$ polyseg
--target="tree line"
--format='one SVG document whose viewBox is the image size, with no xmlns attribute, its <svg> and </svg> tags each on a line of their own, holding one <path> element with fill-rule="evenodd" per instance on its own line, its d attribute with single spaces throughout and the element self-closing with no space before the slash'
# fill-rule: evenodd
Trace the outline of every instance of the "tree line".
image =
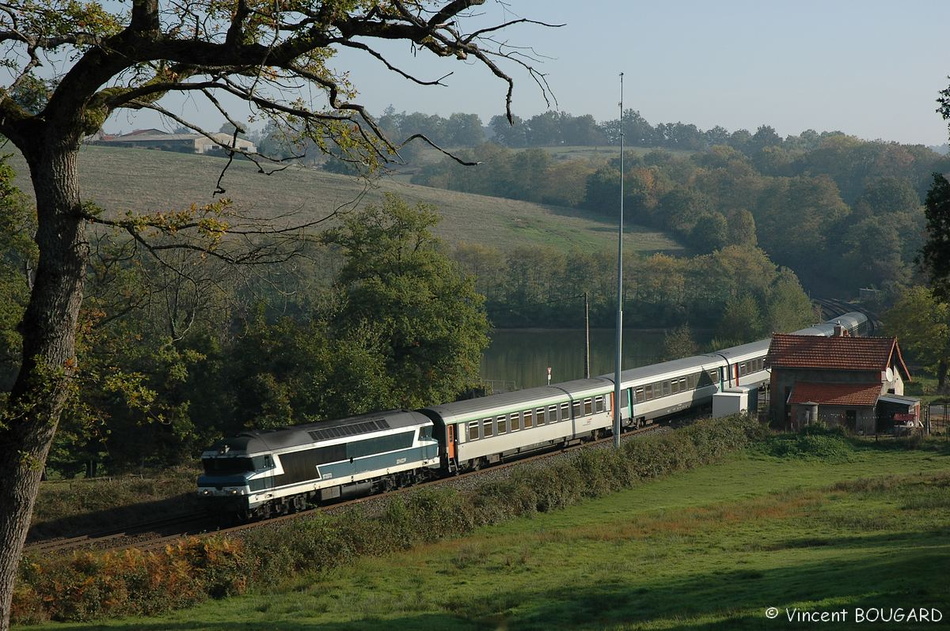
<svg viewBox="0 0 950 631">
<path fill-rule="evenodd" d="M 625 220 L 668 232 L 697 253 L 710 253 L 730 245 L 759 246 L 778 264 L 794 270 L 805 287 L 819 295 L 856 296 L 859 288 L 875 288 L 895 295 L 919 274 L 913 262 L 923 242 L 925 218 L 922 200 L 932 172 L 950 170 L 949 159 L 923 147 L 865 141 L 838 134 L 814 138 L 814 149 L 803 149 L 810 143 L 786 140 L 776 144 L 762 144 L 772 135 L 758 132 L 744 151 L 722 145 L 684 155 L 661 150 L 631 151 L 624 158 L 623 181 Z M 601 160 L 560 159 L 543 149 L 514 150 L 486 143 L 460 155 L 480 165 L 470 169 L 449 158 L 424 167 L 411 180 L 422 185 L 571 207 L 613 219 L 620 205 L 621 176 L 619 156 Z"/>
</svg>

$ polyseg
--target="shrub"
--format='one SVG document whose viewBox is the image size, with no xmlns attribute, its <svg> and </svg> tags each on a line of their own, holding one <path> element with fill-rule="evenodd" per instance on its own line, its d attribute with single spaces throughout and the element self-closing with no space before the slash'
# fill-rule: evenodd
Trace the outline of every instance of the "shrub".
<svg viewBox="0 0 950 631">
<path fill-rule="evenodd" d="M 24 564 L 16 594 L 12 617 L 18 624 L 41 619 L 84 621 L 106 617 L 154 614 L 195 604 L 209 597 L 217 598 L 243 593 L 248 583 L 248 562 L 241 541 L 214 537 L 204 539 L 186 538 L 158 553 L 141 551 L 136 549 L 102 554 L 84 552 L 62 557 L 49 557 L 41 563 L 29 560 Z M 42 615 L 36 608 L 42 604 Z"/>
<path fill-rule="evenodd" d="M 831 462 L 850 462 L 854 458 L 855 449 L 841 428 L 830 429 L 819 425 L 805 426 L 801 432 L 772 436 L 762 443 L 762 447 L 765 453 L 774 457 L 819 460 Z"/>
</svg>

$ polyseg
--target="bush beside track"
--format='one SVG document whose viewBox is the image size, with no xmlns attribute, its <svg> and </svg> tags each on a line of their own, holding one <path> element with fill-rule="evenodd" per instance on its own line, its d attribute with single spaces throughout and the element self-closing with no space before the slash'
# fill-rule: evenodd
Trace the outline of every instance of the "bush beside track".
<svg viewBox="0 0 950 631">
<path fill-rule="evenodd" d="M 620 449 L 584 450 L 550 465 L 515 471 L 512 475 L 462 490 L 449 488 L 421 489 L 389 501 L 371 516 L 358 509 L 335 516 L 321 514 L 283 524 L 261 526 L 239 540 L 216 537 L 184 539 L 160 552 L 81 553 L 60 557 L 24 560 L 13 606 L 14 621 L 20 624 L 49 620 L 76 621 L 135 615 L 151 615 L 207 600 L 240 594 L 249 589 L 266 589 L 303 572 L 318 572 L 340 566 L 358 556 L 384 554 L 434 540 L 461 536 L 479 527 L 566 507 L 654 478 L 719 461 L 723 456 L 754 444 L 767 448 L 779 438 L 768 438 L 765 428 L 746 416 L 700 421 L 679 430 L 625 441 Z"/>
</svg>

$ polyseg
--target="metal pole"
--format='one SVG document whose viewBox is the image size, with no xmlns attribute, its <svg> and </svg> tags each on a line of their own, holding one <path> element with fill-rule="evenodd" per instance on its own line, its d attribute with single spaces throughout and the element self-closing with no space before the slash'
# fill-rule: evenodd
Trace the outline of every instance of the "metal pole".
<svg viewBox="0 0 950 631">
<path fill-rule="evenodd" d="M 588 292 L 584 292 L 584 299 L 585 321 L 585 378 L 590 378 L 590 334 L 589 311 L 589 299 Z"/>
<path fill-rule="evenodd" d="M 623 275 L 623 261 L 624 185 L 624 155 L 623 104 L 623 73 L 620 73 L 620 203 L 618 238 L 617 289 L 617 308 L 615 362 L 614 415 L 613 424 L 614 446 L 619 448 L 621 443 L 621 423 L 622 401 L 621 375 L 622 369 Z"/>
</svg>

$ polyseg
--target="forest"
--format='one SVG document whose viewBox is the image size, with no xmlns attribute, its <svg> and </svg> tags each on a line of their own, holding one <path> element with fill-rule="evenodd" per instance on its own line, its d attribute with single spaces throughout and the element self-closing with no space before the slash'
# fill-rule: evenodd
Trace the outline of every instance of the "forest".
<svg viewBox="0 0 950 631">
<path fill-rule="evenodd" d="M 869 142 L 838 131 L 808 132 L 782 138 L 769 126 L 731 132 L 719 126 L 704 131 L 688 123 L 649 123 L 635 110 L 625 110 L 623 120 L 597 122 L 591 117 L 551 111 L 509 123 L 497 115 L 485 127 L 477 115 L 455 113 L 447 118 L 419 113 L 397 113 L 389 107 L 377 122 L 394 139 L 420 134 L 439 146 L 450 147 L 454 156 L 432 161 L 422 159 L 424 143 L 412 143 L 400 151 L 414 184 L 572 208 L 613 218 L 619 205 L 621 176 L 618 144 L 622 130 L 626 151 L 623 174 L 625 221 L 668 232 L 697 254 L 707 254 L 729 245 L 760 247 L 775 264 L 794 270 L 806 290 L 815 296 L 854 297 L 862 287 L 884 292 L 884 300 L 895 298 L 919 273 L 913 262 L 924 240 L 923 200 L 934 173 L 950 172 L 950 157 L 931 148 L 878 140 Z M 282 134 L 272 126 L 254 135 L 263 148 L 287 155 L 306 152 L 306 148 L 278 147 Z M 326 170 L 352 173 L 349 162 L 320 159 Z M 610 151 L 587 152 L 570 151 L 579 147 L 614 148 Z M 474 168 L 459 161 L 478 163 Z"/>
</svg>

